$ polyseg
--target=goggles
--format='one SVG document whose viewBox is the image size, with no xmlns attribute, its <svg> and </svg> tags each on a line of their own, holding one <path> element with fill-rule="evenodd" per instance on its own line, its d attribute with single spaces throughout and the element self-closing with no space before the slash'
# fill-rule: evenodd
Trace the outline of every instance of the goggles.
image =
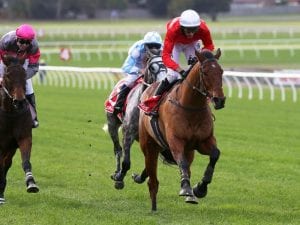
<svg viewBox="0 0 300 225">
<path fill-rule="evenodd" d="M 196 33 L 198 31 L 199 27 L 198 26 L 196 27 L 182 27 L 185 32 L 188 33 Z"/>
<path fill-rule="evenodd" d="M 154 49 L 152 48 L 159 49 L 161 48 L 161 44 L 155 43 L 146 43 L 148 44 L 144 44 L 150 49 Z"/>
<path fill-rule="evenodd" d="M 23 45 L 30 45 L 31 43 L 31 41 L 29 40 L 21 39 L 16 40 L 19 41 L 17 42 Z"/>
</svg>

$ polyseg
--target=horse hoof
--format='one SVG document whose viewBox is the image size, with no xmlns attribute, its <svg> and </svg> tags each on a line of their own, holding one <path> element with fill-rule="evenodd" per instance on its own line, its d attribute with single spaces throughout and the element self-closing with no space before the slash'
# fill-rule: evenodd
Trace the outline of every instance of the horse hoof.
<svg viewBox="0 0 300 225">
<path fill-rule="evenodd" d="M 124 182 L 122 181 L 115 181 L 115 183 L 114 187 L 119 190 L 123 189 L 124 187 Z"/>
<path fill-rule="evenodd" d="M 203 186 L 199 185 L 201 186 L 196 186 L 193 188 L 193 192 L 196 197 L 199 198 L 204 198 L 207 194 L 207 186 Z"/>
<path fill-rule="evenodd" d="M 141 176 L 138 176 L 140 175 L 134 173 L 133 175 L 132 173 L 132 179 L 133 179 L 135 183 L 142 184 L 144 182 L 141 178 Z"/>
<path fill-rule="evenodd" d="M 179 196 L 194 196 L 193 192 L 191 188 L 183 188 L 185 189 L 181 189 L 179 193 Z"/>
<path fill-rule="evenodd" d="M 30 193 L 35 193 L 39 192 L 39 189 L 37 185 L 33 183 L 31 185 L 30 183 L 27 187 L 27 192 Z"/>
<path fill-rule="evenodd" d="M 187 203 L 194 204 L 198 204 L 198 200 L 196 196 L 188 196 L 185 198 L 185 202 Z"/>
<path fill-rule="evenodd" d="M 0 198 L 0 205 L 5 204 L 5 199 L 4 198 Z"/>
</svg>

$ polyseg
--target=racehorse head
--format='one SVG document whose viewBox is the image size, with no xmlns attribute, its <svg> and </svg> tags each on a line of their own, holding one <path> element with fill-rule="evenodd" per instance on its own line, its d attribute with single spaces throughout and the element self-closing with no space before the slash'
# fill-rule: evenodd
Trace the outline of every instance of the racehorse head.
<svg viewBox="0 0 300 225">
<path fill-rule="evenodd" d="M 208 50 L 204 50 L 200 52 L 196 51 L 196 55 L 200 63 L 200 89 L 202 94 L 205 95 L 211 99 L 215 109 L 219 109 L 224 108 L 225 104 L 225 101 L 226 97 L 224 96 L 222 84 L 222 80 L 223 70 L 218 61 L 221 55 L 221 51 L 222 50 L 218 49 L 215 55 L 210 51 Z"/>
<path fill-rule="evenodd" d="M 144 82 L 147 84 L 151 84 L 156 81 L 158 81 L 162 79 L 166 76 L 167 70 L 164 64 L 163 63 L 161 55 L 161 50 L 159 49 L 153 48 L 147 50 L 147 64 L 145 73 L 144 78 Z"/>
<path fill-rule="evenodd" d="M 18 58 L 11 56 L 7 55 L 3 57 L 3 62 L 5 65 L 4 74 L 2 83 L 1 87 L 3 90 L 7 98 L 9 103 L 17 110 L 21 109 L 25 106 L 26 100 L 25 94 L 26 76 L 26 72 L 22 65 L 23 65 L 25 59 L 23 58 Z"/>
</svg>

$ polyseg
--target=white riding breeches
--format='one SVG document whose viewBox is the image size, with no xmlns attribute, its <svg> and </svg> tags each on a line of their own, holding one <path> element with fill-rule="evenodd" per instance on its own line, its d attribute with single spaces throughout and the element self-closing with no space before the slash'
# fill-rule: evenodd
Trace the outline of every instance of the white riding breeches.
<svg viewBox="0 0 300 225">
<path fill-rule="evenodd" d="M 26 82 L 26 89 L 25 94 L 28 95 L 33 94 L 34 92 L 33 86 L 32 83 L 32 79 L 30 78 L 31 79 L 27 79 Z M 1 60 L 0 65 L 0 77 L 3 77 L 4 73 L 4 68 L 6 67 Z M 26 70 L 28 66 L 28 61 L 27 59 L 23 65 L 23 68 Z"/>
<path fill-rule="evenodd" d="M 132 88 L 136 80 L 141 75 L 137 74 L 128 74 L 126 73 L 124 78 L 122 78 L 122 79 L 127 87 Z"/>
<path fill-rule="evenodd" d="M 186 61 L 187 62 L 190 57 L 194 57 L 195 55 L 195 50 L 200 51 L 200 42 L 198 41 L 196 41 L 189 44 L 183 44 L 179 43 L 175 44 L 172 53 L 172 59 L 177 63 L 179 63 L 180 59 L 180 53 L 184 53 L 184 54 Z M 181 74 L 176 71 L 170 68 L 166 68 L 168 69 L 167 76 L 167 78 L 170 83 L 177 79 L 181 78 Z"/>
</svg>

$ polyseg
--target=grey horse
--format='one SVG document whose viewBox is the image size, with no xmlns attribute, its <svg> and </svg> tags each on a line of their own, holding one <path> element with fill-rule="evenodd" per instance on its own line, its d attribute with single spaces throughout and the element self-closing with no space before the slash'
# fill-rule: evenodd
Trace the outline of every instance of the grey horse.
<svg viewBox="0 0 300 225">
<path fill-rule="evenodd" d="M 148 58 L 145 73 L 143 76 L 143 82 L 136 82 L 137 84 L 132 88 L 127 97 L 126 102 L 126 108 L 121 116 L 111 112 L 106 112 L 107 118 L 108 131 L 112 140 L 114 147 L 114 152 L 116 160 L 116 168 L 115 172 L 110 176 L 115 182 L 115 189 L 124 189 L 124 178 L 127 172 L 130 168 L 131 163 L 130 158 L 130 150 L 132 145 L 135 140 L 137 141 L 139 140 L 138 133 L 139 111 L 138 105 L 140 102 L 140 97 L 145 89 L 153 83 L 162 80 L 166 76 L 167 70 L 162 61 L 161 54 L 161 50 L 152 49 L 147 52 Z M 122 127 L 122 135 L 123 133 L 122 146 L 120 143 L 119 135 L 118 131 L 121 125 Z"/>
</svg>

